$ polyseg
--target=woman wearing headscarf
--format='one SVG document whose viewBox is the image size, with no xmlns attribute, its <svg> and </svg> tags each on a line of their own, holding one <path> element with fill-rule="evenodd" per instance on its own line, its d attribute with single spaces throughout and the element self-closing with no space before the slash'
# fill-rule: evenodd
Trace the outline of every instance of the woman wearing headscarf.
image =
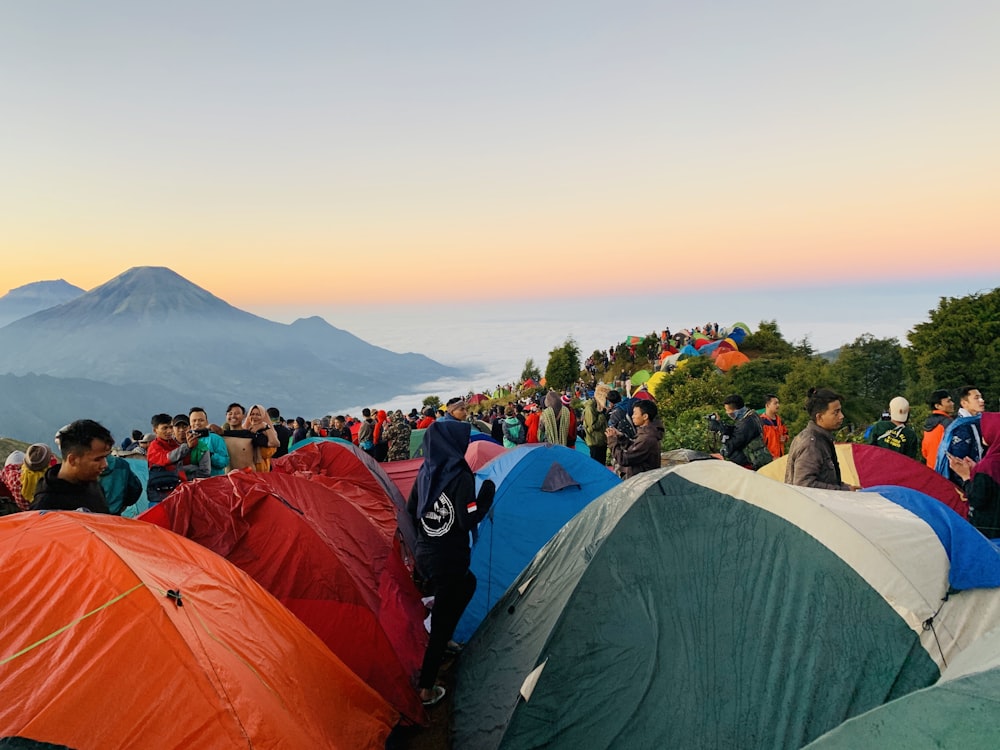
<svg viewBox="0 0 1000 750">
<path fill-rule="evenodd" d="M 476 588 L 476 579 L 470 570 L 470 534 L 491 507 L 495 488 L 491 480 L 484 481 L 477 497 L 474 475 L 465 458 L 471 432 L 470 424 L 454 419 L 442 419 L 431 425 L 425 433 L 423 442 L 424 458 L 407 503 L 407 510 L 415 520 L 418 532 L 415 554 L 417 565 L 435 599 L 431 616 L 430 635 L 418 683 L 421 699 L 427 707 L 438 703 L 445 695 L 444 687 L 435 684 L 440 663 L 449 644 L 454 649 L 457 645 L 450 642 L 456 626 Z"/>
<path fill-rule="evenodd" d="M 249 410 L 242 424 L 243 430 L 249 432 L 253 449 L 253 467 L 256 472 L 268 472 L 271 468 L 271 458 L 276 451 L 279 444 L 279 439 L 265 408 L 259 404 L 255 404 Z"/>
<path fill-rule="evenodd" d="M 982 459 L 977 464 L 969 457 L 960 458 L 948 455 L 949 467 L 964 481 L 964 491 L 969 504 L 968 521 L 989 539 L 1000 539 L 1000 413 L 990 412 L 982 412 L 980 420 L 980 435 L 988 447 Z"/>
<path fill-rule="evenodd" d="M 385 431 L 389 424 L 387 412 L 380 409 L 377 413 L 374 427 L 373 428 L 373 457 L 380 462 L 386 462 L 388 451 L 388 440 Z"/>
<path fill-rule="evenodd" d="M 564 404 L 560 396 L 556 391 L 552 390 L 545 395 L 545 408 L 539 421 L 539 441 L 566 446 L 575 444 L 575 435 L 573 435 L 573 443 L 569 442 L 571 426 L 570 410 Z"/>
</svg>

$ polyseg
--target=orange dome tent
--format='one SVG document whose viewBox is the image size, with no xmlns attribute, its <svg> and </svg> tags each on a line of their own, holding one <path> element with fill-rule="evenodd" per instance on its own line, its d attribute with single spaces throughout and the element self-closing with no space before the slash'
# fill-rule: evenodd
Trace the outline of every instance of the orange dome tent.
<svg viewBox="0 0 1000 750">
<path fill-rule="evenodd" d="M 26 575 L 3 575 L 0 587 L 6 613 L 0 628 L 0 679 L 5 697 L 0 706 L 0 736 L 17 736 L 74 748 L 154 747 L 159 748 L 382 748 L 397 717 L 387 703 L 331 653 L 316 636 L 249 576 L 205 548 L 147 523 L 112 516 L 58 511 L 11 514 L 0 525 L 0 564 L 5 571 L 24 571 Z"/>
<path fill-rule="evenodd" d="M 419 670 L 428 638 L 423 623 L 426 611 L 394 538 L 353 498 L 342 495 L 331 478 L 274 473 L 234 473 L 183 485 L 166 500 L 139 517 L 200 543 L 248 573 L 317 634 L 344 663 L 413 723 L 427 720 L 412 679 Z"/>
<path fill-rule="evenodd" d="M 721 354 L 715 359 L 715 363 L 718 368 L 724 372 L 728 371 L 734 367 L 740 366 L 750 361 L 746 355 L 738 351 L 729 351 Z"/>
</svg>

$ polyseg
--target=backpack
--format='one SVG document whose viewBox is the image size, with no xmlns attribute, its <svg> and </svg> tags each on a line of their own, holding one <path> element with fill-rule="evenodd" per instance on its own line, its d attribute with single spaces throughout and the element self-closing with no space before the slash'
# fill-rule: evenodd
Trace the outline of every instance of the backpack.
<svg viewBox="0 0 1000 750">
<path fill-rule="evenodd" d="M 149 475 L 147 483 L 147 500 L 152 505 L 160 502 L 166 498 L 182 481 L 178 473 L 174 471 L 161 466 L 154 465 L 149 467 Z"/>
<path fill-rule="evenodd" d="M 755 420 L 757 425 L 757 435 L 748 442 L 743 451 L 753 470 L 757 470 L 773 461 L 773 456 L 763 440 L 763 426 L 758 414 L 750 410 L 745 418 Z"/>
</svg>

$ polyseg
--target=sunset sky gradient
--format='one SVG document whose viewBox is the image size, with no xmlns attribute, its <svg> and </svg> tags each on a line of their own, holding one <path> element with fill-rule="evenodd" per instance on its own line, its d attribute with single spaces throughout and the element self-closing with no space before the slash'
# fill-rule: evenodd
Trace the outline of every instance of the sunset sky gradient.
<svg viewBox="0 0 1000 750">
<path fill-rule="evenodd" d="M 238 307 L 308 301 L 405 301 L 448 279 L 451 298 L 593 294 L 620 274 L 636 277 L 618 291 L 654 289 L 711 277 L 777 286 L 967 278 L 972 292 L 1000 281 L 1000 2 L 915 0 L 810 2 L 432 2 L 428 3 L 78 2 L 41 0 L 0 6 L 0 150 L 1 293 L 28 282 L 61 277 L 88 290 L 134 265 L 165 265 Z"/>
</svg>

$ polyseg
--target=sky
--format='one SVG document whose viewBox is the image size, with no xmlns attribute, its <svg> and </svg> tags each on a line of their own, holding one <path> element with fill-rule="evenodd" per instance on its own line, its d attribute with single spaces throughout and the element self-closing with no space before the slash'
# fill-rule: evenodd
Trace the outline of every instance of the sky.
<svg viewBox="0 0 1000 750">
<path fill-rule="evenodd" d="M 896 286 L 936 279 L 970 280 L 970 290 L 994 285 L 1000 274 L 1000 55 L 1000 5 L 992 0 L 795 2 L 537 2 L 487 3 L 193 2 L 157 3 L 42 1 L 0 4 L 0 234 L 3 288 L 59 276 L 88 290 L 134 265 L 165 265 L 238 306 L 318 300 L 351 304 L 446 293 L 451 300 L 569 298 L 603 292 L 611 284 L 638 292 L 672 289 L 705 279 L 796 287 L 890 280 Z"/>
</svg>

